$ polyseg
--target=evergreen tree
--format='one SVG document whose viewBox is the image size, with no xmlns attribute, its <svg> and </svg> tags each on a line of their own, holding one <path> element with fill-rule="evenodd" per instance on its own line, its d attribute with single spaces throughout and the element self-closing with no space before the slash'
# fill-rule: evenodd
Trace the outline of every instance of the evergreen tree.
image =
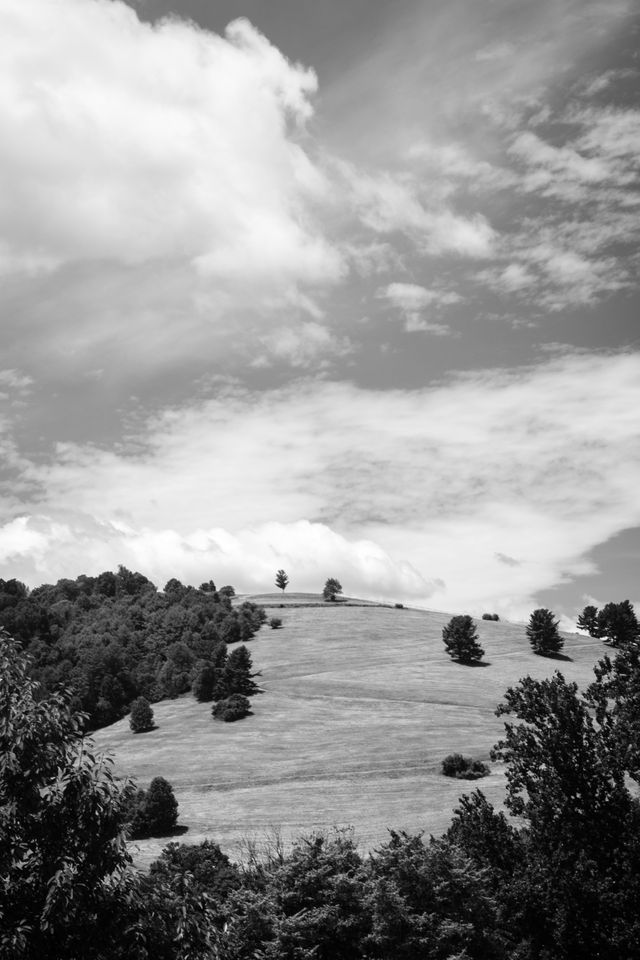
<svg viewBox="0 0 640 960">
<path fill-rule="evenodd" d="M 289 577 L 283 569 L 279 569 L 276 574 L 275 585 L 279 588 L 284 592 L 289 582 Z"/>
<path fill-rule="evenodd" d="M 579 629 L 587 631 L 589 635 L 595 638 L 600 636 L 598 628 L 598 611 L 596 607 L 592 605 L 587 605 L 577 618 L 577 625 Z"/>
<path fill-rule="evenodd" d="M 552 612 L 545 608 L 539 608 L 532 612 L 529 623 L 526 629 L 526 633 L 533 650 L 537 654 L 544 655 L 558 653 L 564 645 L 564 641 L 557 629 L 559 621 L 555 620 Z"/>
<path fill-rule="evenodd" d="M 228 657 L 226 664 L 223 670 L 219 681 L 216 685 L 215 698 L 220 699 L 228 697 L 234 694 L 240 694 L 249 697 L 256 693 L 259 688 L 252 678 L 259 673 L 252 673 L 252 660 L 248 648 L 243 644 L 234 649 Z"/>
<path fill-rule="evenodd" d="M 131 705 L 130 721 L 129 721 L 132 732 L 136 734 L 150 731 L 154 729 L 154 713 L 148 701 L 143 697 L 138 697 Z"/>
<path fill-rule="evenodd" d="M 478 642 L 478 638 L 474 621 L 470 615 L 460 615 L 452 617 L 442 631 L 442 638 L 448 653 L 455 660 L 463 664 L 469 664 L 480 661 L 484 655 L 484 650 Z"/>
<path fill-rule="evenodd" d="M 599 636 L 605 637 L 612 647 L 623 646 L 640 639 L 640 627 L 633 606 L 627 599 L 619 603 L 607 603 L 603 609 L 598 613 L 597 624 Z"/>
</svg>

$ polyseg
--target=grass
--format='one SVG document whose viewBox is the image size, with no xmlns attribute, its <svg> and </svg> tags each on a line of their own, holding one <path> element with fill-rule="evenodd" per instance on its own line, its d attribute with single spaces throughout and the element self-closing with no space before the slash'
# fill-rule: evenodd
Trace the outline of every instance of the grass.
<svg viewBox="0 0 640 960">
<path fill-rule="evenodd" d="M 243 837 L 260 838 L 277 829 L 285 842 L 305 831 L 335 825 L 351 825 L 365 850 L 385 840 L 388 828 L 439 834 L 446 830 L 459 795 L 475 787 L 441 775 L 440 763 L 447 754 L 458 752 L 489 763 L 489 750 L 501 735 L 504 725 L 493 713 L 506 688 L 526 674 L 541 678 L 558 670 L 583 687 L 593 678 L 592 667 L 604 652 L 601 640 L 566 634 L 563 661 L 539 657 L 531 652 L 523 625 L 475 620 L 487 665 L 481 669 L 454 664 L 445 653 L 440 632 L 451 615 L 383 606 L 324 603 L 315 595 L 290 595 L 280 613 L 284 627 L 272 631 L 266 623 L 250 645 L 255 668 L 261 670 L 264 693 L 252 699 L 253 716 L 230 725 L 213 722 L 210 704 L 198 704 L 191 695 L 153 705 L 157 730 L 133 736 L 126 718 L 94 735 L 99 748 L 113 752 L 119 772 L 133 777 L 145 788 L 154 776 L 162 775 L 173 784 L 179 804 L 180 822 L 189 828 L 182 842 L 213 838 L 233 857 Z M 505 786 L 502 772 L 495 765 L 478 786 L 499 807 Z M 166 840 L 139 841 L 136 861 L 143 866 L 158 855 Z M 281 603 L 279 595 L 267 595 L 256 602 Z"/>
</svg>

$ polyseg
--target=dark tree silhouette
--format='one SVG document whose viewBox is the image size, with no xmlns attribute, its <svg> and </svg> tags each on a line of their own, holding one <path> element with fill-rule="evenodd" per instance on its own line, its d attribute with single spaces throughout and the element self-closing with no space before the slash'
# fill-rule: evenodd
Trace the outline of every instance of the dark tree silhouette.
<svg viewBox="0 0 640 960">
<path fill-rule="evenodd" d="M 289 577 L 283 569 L 279 569 L 276 574 L 275 585 L 284 592 L 289 582 Z"/>
<path fill-rule="evenodd" d="M 559 653 L 565 643 L 557 628 L 559 621 L 555 619 L 553 613 L 545 608 L 539 608 L 532 612 L 529 623 L 526 629 L 526 633 L 534 653 L 542 655 Z"/>
<path fill-rule="evenodd" d="M 480 661 L 484 655 L 484 650 L 479 643 L 474 621 L 470 615 L 457 615 L 452 618 L 442 631 L 442 638 L 448 653 L 453 659 L 463 664 L 469 664 Z"/>
</svg>

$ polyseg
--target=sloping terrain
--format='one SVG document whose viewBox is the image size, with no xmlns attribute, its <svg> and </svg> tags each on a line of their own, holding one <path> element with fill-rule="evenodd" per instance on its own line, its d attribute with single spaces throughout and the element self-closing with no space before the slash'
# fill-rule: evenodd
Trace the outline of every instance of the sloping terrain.
<svg viewBox="0 0 640 960">
<path fill-rule="evenodd" d="M 252 700 L 254 715 L 232 725 L 212 721 L 210 704 L 198 704 L 191 695 L 154 705 L 157 730 L 134 737 L 126 718 L 94 735 L 98 746 L 115 754 L 118 771 L 134 777 L 142 787 L 159 774 L 172 782 L 180 805 L 180 822 L 189 828 L 182 840 L 193 843 L 210 836 L 233 856 L 242 837 L 259 838 L 277 829 L 285 840 L 305 831 L 336 824 L 353 826 L 364 849 L 386 838 L 388 827 L 438 834 L 446 829 L 459 795 L 476 785 L 442 777 L 439 763 L 448 753 L 459 752 L 488 761 L 490 749 L 504 728 L 494 711 L 506 688 L 526 674 L 541 678 L 558 669 L 583 687 L 591 680 L 593 665 L 603 652 L 602 641 L 567 634 L 563 660 L 545 659 L 532 654 L 522 625 L 477 620 L 478 630 L 486 654 L 483 666 L 467 667 L 453 663 L 445 652 L 440 633 L 450 614 L 369 605 L 327 604 L 307 606 L 320 598 L 301 598 L 297 607 L 292 595 L 278 612 L 284 627 L 276 631 L 264 626 L 249 646 L 265 692 Z M 500 805 L 504 786 L 500 769 L 477 783 L 492 801 Z M 141 841 L 138 862 L 145 863 L 157 855 L 166 841 Z M 252 598 L 259 602 L 280 603 L 277 595 Z"/>
</svg>

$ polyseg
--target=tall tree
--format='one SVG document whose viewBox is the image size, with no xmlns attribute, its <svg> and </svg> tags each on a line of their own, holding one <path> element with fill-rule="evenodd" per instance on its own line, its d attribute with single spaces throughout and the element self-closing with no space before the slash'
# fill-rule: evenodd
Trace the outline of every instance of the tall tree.
<svg viewBox="0 0 640 960">
<path fill-rule="evenodd" d="M 587 631 L 589 635 L 595 638 L 600 636 L 598 629 L 598 609 L 592 605 L 587 605 L 579 615 L 577 619 L 577 625 L 579 629 Z"/>
<path fill-rule="evenodd" d="M 545 608 L 539 608 L 532 612 L 526 631 L 527 636 L 534 652 L 540 655 L 545 655 L 559 653 L 565 642 L 558 631 L 558 621 L 554 619 L 553 613 Z"/>
<path fill-rule="evenodd" d="M 283 569 L 279 569 L 276 574 L 275 585 L 284 592 L 289 582 L 289 577 Z"/>
<path fill-rule="evenodd" d="M 457 615 L 452 618 L 442 631 L 442 638 L 448 653 L 453 659 L 463 664 L 468 664 L 479 662 L 484 655 L 484 650 L 479 643 L 474 621 L 470 615 Z"/>
<path fill-rule="evenodd" d="M 87 960 L 136 954 L 135 943 L 129 938 L 131 914 L 137 908 L 136 891 L 126 847 L 124 827 L 132 786 L 114 777 L 110 760 L 95 757 L 91 743 L 84 738 L 84 717 L 70 710 L 70 694 L 60 692 L 43 699 L 38 684 L 28 678 L 28 664 L 15 642 L 0 631 L 0 955 L 15 960 L 62 960 L 81 957 Z M 120 946 L 111 952 L 105 945 L 111 940 Z"/>
</svg>

